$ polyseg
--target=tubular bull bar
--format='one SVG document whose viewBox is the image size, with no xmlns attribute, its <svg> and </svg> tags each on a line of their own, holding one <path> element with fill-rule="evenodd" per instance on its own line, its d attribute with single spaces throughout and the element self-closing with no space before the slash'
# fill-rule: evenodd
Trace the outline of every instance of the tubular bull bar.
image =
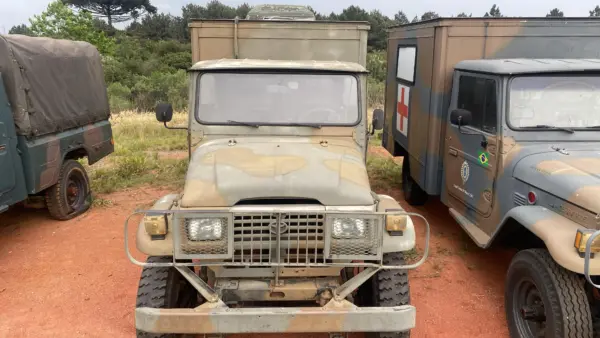
<svg viewBox="0 0 600 338">
<path fill-rule="evenodd" d="M 600 231 L 597 231 L 591 235 L 588 239 L 586 243 L 586 247 L 584 261 L 584 273 L 585 277 L 588 282 L 589 283 L 596 288 L 600 289 L 600 284 L 595 284 L 592 280 L 590 273 L 590 269 L 591 251 L 592 245 L 597 237 L 600 236 Z"/>
<path fill-rule="evenodd" d="M 345 299 L 354 291 L 380 270 L 402 270 L 415 269 L 424 263 L 429 253 L 430 226 L 427 220 L 420 214 L 402 211 L 370 212 L 369 216 L 408 216 L 422 219 L 426 227 L 424 254 L 420 260 L 412 264 L 393 266 L 383 264 L 383 253 L 379 249 L 377 260 L 365 261 L 339 261 L 323 258 L 323 262 L 309 260 L 301 263 L 283 259 L 279 255 L 273 260 L 248 263 L 234 260 L 178 262 L 174 247 L 173 263 L 147 263 L 136 260 L 129 250 L 128 227 L 130 218 L 137 214 L 174 214 L 173 226 L 170 231 L 178 231 L 178 214 L 189 214 L 189 211 L 137 211 L 125 221 L 125 247 L 127 256 L 132 263 L 144 267 L 175 267 L 203 297 L 207 301 L 200 306 L 192 309 L 172 309 L 136 308 L 135 323 L 137 329 L 145 332 L 181 334 L 226 334 L 249 333 L 279 333 L 283 332 L 298 333 L 343 332 L 402 332 L 415 328 L 416 310 L 414 306 L 408 305 L 389 307 L 359 307 Z M 258 266 L 279 268 L 288 267 L 353 267 L 365 269 L 332 291 L 333 296 L 329 302 L 321 307 L 230 308 L 221 300 L 216 292 L 190 268 L 200 266 L 223 266 L 227 267 Z M 326 215 L 347 216 L 356 216 L 356 212 L 326 211 Z M 276 244 L 280 252 L 282 239 L 280 232 L 280 227 L 276 227 Z M 209 214 L 224 213 L 220 211 L 202 211 L 201 214 Z M 380 222 L 381 231 L 385 230 L 385 222 Z M 383 239 L 378 244 L 381 249 Z M 279 273 L 275 273 L 276 281 Z"/>
</svg>

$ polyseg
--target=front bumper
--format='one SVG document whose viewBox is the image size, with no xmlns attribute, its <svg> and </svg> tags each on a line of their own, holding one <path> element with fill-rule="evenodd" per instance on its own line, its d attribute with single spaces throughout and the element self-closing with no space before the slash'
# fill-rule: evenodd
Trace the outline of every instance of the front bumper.
<svg viewBox="0 0 600 338">
<path fill-rule="evenodd" d="M 358 307 L 345 300 L 339 301 L 333 300 L 323 307 L 291 308 L 229 308 L 221 302 L 215 303 L 207 303 L 195 309 L 169 309 L 137 308 L 135 315 L 135 324 L 137 329 L 142 331 L 156 333 L 195 334 L 228 334 L 251 333 L 315 333 L 338 332 L 401 332 L 409 330 L 415 327 L 416 315 L 416 308 L 409 305 L 396 307 L 364 308 Z"/>
</svg>

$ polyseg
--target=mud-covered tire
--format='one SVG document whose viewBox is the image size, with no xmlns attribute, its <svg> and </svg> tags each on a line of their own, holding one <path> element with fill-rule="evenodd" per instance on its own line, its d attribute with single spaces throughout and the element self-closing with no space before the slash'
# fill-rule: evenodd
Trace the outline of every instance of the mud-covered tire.
<svg viewBox="0 0 600 338">
<path fill-rule="evenodd" d="M 425 204 L 428 199 L 428 195 L 417 183 L 410 175 L 410 164 L 408 155 L 403 157 L 402 174 L 402 187 L 404 198 L 410 205 L 415 206 L 419 206 Z"/>
<path fill-rule="evenodd" d="M 46 204 L 50 214 L 54 218 L 62 221 L 71 219 L 86 212 L 91 207 L 90 196 L 90 186 L 89 179 L 85 170 L 81 164 L 74 160 L 66 160 L 62 165 L 57 183 L 53 186 L 47 189 L 45 194 Z"/>
<path fill-rule="evenodd" d="M 381 270 L 358 289 L 358 300 L 361 306 L 388 307 L 402 306 L 410 304 L 410 292 L 408 275 L 408 271 L 404 270 Z M 388 253 L 384 254 L 383 261 L 384 265 L 405 265 L 405 260 L 403 255 L 400 251 L 393 253 Z M 366 337 L 373 338 L 410 338 L 410 330 L 403 332 L 390 332 L 368 333 Z"/>
<path fill-rule="evenodd" d="M 511 337 L 525 338 L 538 336 L 540 327 L 544 327 L 545 337 L 584 338 L 591 338 L 593 334 L 592 317 L 587 295 L 585 289 L 585 282 L 581 277 L 560 267 L 552 258 L 546 249 L 529 249 L 517 253 L 510 264 L 506 278 L 505 301 L 505 310 Z M 529 319 L 525 319 L 524 313 L 529 313 Z M 541 309 L 539 304 L 544 304 Z M 539 313 L 542 318 L 537 318 Z M 531 319 L 531 315 L 537 319 Z"/>
<path fill-rule="evenodd" d="M 142 271 L 138 289 L 136 304 L 136 308 L 142 307 L 157 308 L 193 308 L 199 305 L 197 292 L 175 268 L 152 268 L 146 267 Z M 136 330 L 136 338 L 176 338 L 187 337 L 186 335 L 170 334 L 157 334 Z M 172 257 L 148 257 L 147 263 L 168 263 L 172 262 Z"/>
</svg>

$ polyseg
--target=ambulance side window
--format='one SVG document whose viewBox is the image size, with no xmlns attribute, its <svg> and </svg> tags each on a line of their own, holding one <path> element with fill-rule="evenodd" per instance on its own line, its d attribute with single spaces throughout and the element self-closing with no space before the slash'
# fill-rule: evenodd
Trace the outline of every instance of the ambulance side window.
<svg viewBox="0 0 600 338">
<path fill-rule="evenodd" d="M 458 102 L 457 107 L 463 109 L 469 110 L 472 114 L 472 120 L 471 127 L 492 134 L 496 134 L 497 126 L 497 110 L 496 87 L 496 80 L 466 75 L 461 75 L 459 82 Z"/>
</svg>

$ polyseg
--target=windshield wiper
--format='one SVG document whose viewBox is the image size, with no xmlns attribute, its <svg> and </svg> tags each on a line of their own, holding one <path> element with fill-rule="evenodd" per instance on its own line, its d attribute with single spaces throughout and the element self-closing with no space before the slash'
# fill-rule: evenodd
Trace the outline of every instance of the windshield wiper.
<svg viewBox="0 0 600 338">
<path fill-rule="evenodd" d="M 259 128 L 259 125 L 257 124 L 250 123 L 246 122 L 242 122 L 233 120 L 227 120 L 227 122 L 232 124 L 246 126 L 255 128 Z"/>
<path fill-rule="evenodd" d="M 318 124 L 304 123 L 290 123 L 289 126 L 296 126 L 305 127 L 309 127 L 317 129 L 321 129 L 322 127 L 322 126 Z"/>
<path fill-rule="evenodd" d="M 548 125 L 536 125 L 529 128 L 543 129 L 547 129 L 558 130 L 563 131 L 569 133 L 575 133 L 575 132 L 572 128 L 564 127 L 560 127 Z"/>
</svg>

